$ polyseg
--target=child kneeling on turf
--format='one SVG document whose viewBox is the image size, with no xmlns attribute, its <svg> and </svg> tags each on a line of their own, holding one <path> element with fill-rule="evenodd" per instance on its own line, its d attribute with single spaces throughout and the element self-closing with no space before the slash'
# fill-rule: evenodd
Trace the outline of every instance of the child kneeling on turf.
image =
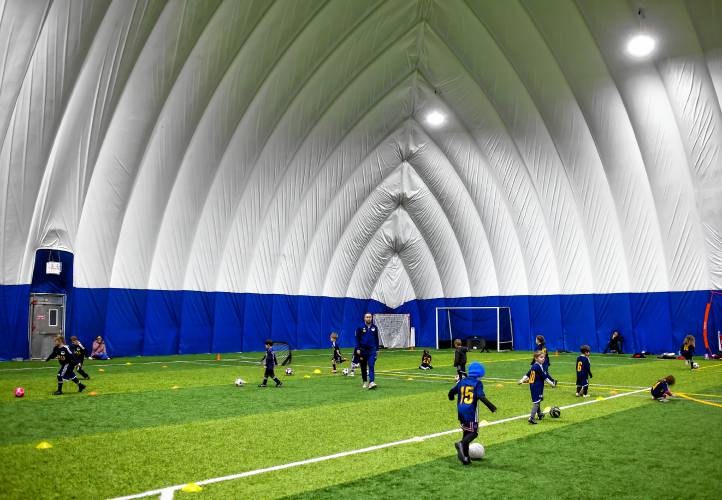
<svg viewBox="0 0 722 500">
<path fill-rule="evenodd" d="M 531 367 L 525 376 L 517 382 L 518 384 L 529 383 L 530 385 L 531 398 L 533 403 L 530 417 L 528 421 L 531 425 L 538 423 L 534 420 L 535 414 L 538 420 L 542 420 L 543 416 L 540 406 L 543 397 L 544 385 L 545 381 L 555 388 L 557 383 L 544 368 L 544 364 L 546 356 L 544 352 L 536 351 L 534 354 Z"/>
<path fill-rule="evenodd" d="M 675 384 L 675 378 L 673 375 L 669 375 L 659 380 L 652 386 L 651 391 L 652 397 L 656 400 L 664 403 L 668 401 L 667 397 L 673 397 L 674 395 L 668 387 Z"/>
<path fill-rule="evenodd" d="M 432 360 L 432 356 L 430 354 L 428 349 L 424 349 L 422 356 L 421 363 L 419 367 L 419 369 L 426 370 L 433 369 L 433 366 L 431 364 Z"/>
<path fill-rule="evenodd" d="M 465 465 L 469 465 L 471 461 L 469 455 L 469 445 L 478 435 L 478 416 L 477 407 L 478 401 L 482 401 L 493 414 L 498 409 L 486 398 L 481 380 L 485 373 L 484 366 L 478 362 L 474 362 L 469 365 L 468 376 L 459 381 L 448 393 L 449 400 L 453 400 L 457 395 L 457 412 L 463 434 L 462 440 L 455 443 L 458 459 Z"/>
<path fill-rule="evenodd" d="M 577 359 L 576 366 L 576 397 L 588 397 L 588 388 L 589 384 L 588 379 L 592 377 L 591 367 L 589 359 L 590 351 L 590 346 L 585 344 L 581 346 L 580 350 L 581 354 Z"/>
</svg>

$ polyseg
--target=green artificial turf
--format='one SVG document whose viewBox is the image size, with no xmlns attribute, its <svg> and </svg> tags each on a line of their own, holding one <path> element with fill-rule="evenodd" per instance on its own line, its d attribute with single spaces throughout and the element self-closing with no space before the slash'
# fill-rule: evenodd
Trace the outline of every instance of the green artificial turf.
<svg viewBox="0 0 722 500">
<path fill-rule="evenodd" d="M 455 406 L 445 395 L 453 384 L 452 351 L 432 352 L 436 369 L 425 373 L 417 369 L 421 352 L 385 351 L 378 357 L 376 391 L 362 390 L 361 379 L 329 374 L 329 351 L 295 352 L 292 377 L 281 375 L 284 387 L 258 389 L 260 353 L 227 354 L 218 362 L 210 355 L 120 359 L 85 364 L 91 379 L 84 394 L 66 382 L 65 396 L 52 396 L 57 363 L 0 363 L 0 417 L 5 431 L 0 437 L 0 457 L 5 479 L 0 498 L 110 498 L 383 444 L 457 428 Z M 673 389 L 722 406 L 722 362 L 701 360 L 701 369 L 691 373 L 682 362 L 592 355 L 591 404 L 565 409 L 560 419 L 547 418 L 535 427 L 521 419 L 481 428 L 479 440 L 486 448 L 486 458 L 465 468 L 457 461 L 453 445 L 459 433 L 205 486 L 201 493 L 176 493 L 176 498 L 329 498 L 356 494 L 381 498 L 453 498 L 457 497 L 526 498 L 540 493 L 548 498 L 584 498 L 619 497 L 696 498 L 715 497 L 719 488 L 717 460 L 722 439 L 722 407 L 680 399 L 664 405 L 651 400 L 648 391 L 603 401 L 594 399 L 645 388 L 661 377 L 673 373 L 679 381 Z M 486 394 L 500 409 L 493 415 L 481 406 L 480 417 L 490 422 L 527 413 L 531 407 L 528 387 L 514 383 L 529 369 L 530 353 L 470 353 L 470 358 L 487 364 Z M 575 354 L 552 355 L 550 373 L 564 383 L 557 389 L 546 389 L 544 406 L 579 404 L 573 388 Z M 25 398 L 13 398 L 13 389 L 19 385 L 26 389 Z M 240 376 L 249 382 L 239 389 L 232 382 Z M 40 441 L 50 441 L 52 449 L 35 449 Z M 686 485 L 683 493 L 675 484 Z"/>
</svg>

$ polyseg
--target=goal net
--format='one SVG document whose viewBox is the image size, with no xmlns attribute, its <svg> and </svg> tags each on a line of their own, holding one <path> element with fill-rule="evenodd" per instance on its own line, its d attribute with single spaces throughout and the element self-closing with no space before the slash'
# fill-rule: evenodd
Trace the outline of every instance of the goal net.
<svg viewBox="0 0 722 500">
<path fill-rule="evenodd" d="M 415 346 L 415 337 L 410 320 L 410 314 L 374 314 L 374 321 L 379 331 L 379 339 L 381 344 L 387 348 L 406 348 Z"/>
<path fill-rule="evenodd" d="M 465 342 L 483 340 L 487 346 L 494 346 L 498 352 L 513 349 L 513 327 L 510 307 L 436 307 L 436 348 L 450 347 L 455 339 L 460 339 Z"/>
</svg>

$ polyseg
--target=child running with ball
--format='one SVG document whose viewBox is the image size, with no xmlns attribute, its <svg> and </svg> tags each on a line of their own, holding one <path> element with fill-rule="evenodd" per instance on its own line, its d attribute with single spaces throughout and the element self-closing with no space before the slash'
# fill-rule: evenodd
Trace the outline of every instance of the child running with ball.
<svg viewBox="0 0 722 500">
<path fill-rule="evenodd" d="M 462 464 L 469 465 L 471 461 L 469 454 L 469 445 L 478 435 L 478 402 L 482 401 L 493 414 L 498 409 L 486 398 L 481 380 L 485 373 L 484 366 L 478 362 L 472 362 L 469 367 L 467 376 L 459 381 L 448 393 L 449 400 L 457 399 L 457 409 L 458 417 L 463 434 L 461 441 L 455 443 L 457 455 Z"/>
<path fill-rule="evenodd" d="M 534 354 L 531 367 L 525 376 L 517 382 L 518 384 L 529 383 L 530 387 L 531 397 L 533 404 L 529 420 L 529 424 L 536 424 L 535 415 L 539 421 L 543 419 L 543 414 L 540 407 L 543 397 L 544 385 L 545 381 L 555 388 L 557 383 L 544 368 L 544 364 L 546 356 L 544 352 L 536 351 Z"/>
</svg>

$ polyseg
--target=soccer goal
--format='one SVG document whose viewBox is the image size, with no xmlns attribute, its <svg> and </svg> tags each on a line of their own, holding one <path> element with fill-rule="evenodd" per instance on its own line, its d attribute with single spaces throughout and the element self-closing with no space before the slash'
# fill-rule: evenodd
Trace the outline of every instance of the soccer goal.
<svg viewBox="0 0 722 500">
<path fill-rule="evenodd" d="M 435 312 L 436 320 L 436 348 L 450 346 L 454 339 L 466 340 L 472 338 L 482 339 L 488 343 L 495 343 L 497 352 L 513 350 L 513 327 L 510 307 L 469 307 L 437 307 Z"/>
<path fill-rule="evenodd" d="M 374 322 L 378 328 L 380 343 L 387 348 L 404 348 L 415 347 L 415 333 L 413 327 L 411 329 L 410 314 L 382 314 L 380 313 L 373 316 Z"/>
</svg>

